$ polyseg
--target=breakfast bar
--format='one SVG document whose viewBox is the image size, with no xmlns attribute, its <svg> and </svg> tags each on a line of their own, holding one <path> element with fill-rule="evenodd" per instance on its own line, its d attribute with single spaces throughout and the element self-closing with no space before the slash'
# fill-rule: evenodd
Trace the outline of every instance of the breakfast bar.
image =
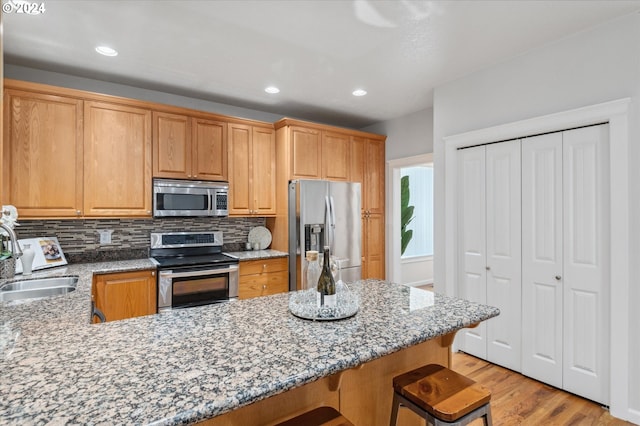
<svg viewBox="0 0 640 426">
<path fill-rule="evenodd" d="M 327 322 L 302 320 L 288 311 L 288 293 L 214 305 L 170 311 L 166 313 L 100 324 L 89 324 L 91 275 L 105 264 L 68 266 L 63 273 L 80 276 L 81 287 L 69 295 L 21 303 L 0 303 L 1 345 L 0 424 L 195 424 L 269 424 L 321 405 L 334 406 L 355 424 L 387 424 L 391 401 L 391 376 L 429 362 L 448 364 L 452 338 L 456 331 L 498 315 L 498 309 L 413 288 L 377 280 L 365 280 L 350 284 L 360 299 L 360 310 L 353 318 Z M 146 260 L 122 264 L 121 268 L 151 268 Z"/>
</svg>

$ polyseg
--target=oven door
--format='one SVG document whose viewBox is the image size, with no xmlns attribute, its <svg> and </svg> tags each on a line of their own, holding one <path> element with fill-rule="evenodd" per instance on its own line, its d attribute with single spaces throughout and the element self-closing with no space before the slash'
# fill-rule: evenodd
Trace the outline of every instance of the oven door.
<svg viewBox="0 0 640 426">
<path fill-rule="evenodd" d="M 228 264 L 223 266 L 211 266 L 176 268 L 169 270 L 160 270 L 158 276 L 158 312 L 179 308 L 183 308 L 223 302 L 236 299 L 238 295 L 238 264 Z"/>
</svg>

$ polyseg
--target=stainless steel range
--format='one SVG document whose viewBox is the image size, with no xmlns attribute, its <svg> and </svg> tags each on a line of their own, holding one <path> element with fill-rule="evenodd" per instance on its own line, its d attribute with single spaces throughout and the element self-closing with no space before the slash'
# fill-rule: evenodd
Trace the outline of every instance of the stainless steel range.
<svg viewBox="0 0 640 426">
<path fill-rule="evenodd" d="M 222 232 L 180 232 L 176 233 L 151 233 L 151 246 L 150 255 L 158 269 L 157 285 L 158 289 L 158 312 L 181 308 L 224 302 L 236 299 L 238 295 L 238 277 L 239 263 L 238 259 L 222 253 L 223 237 Z"/>
</svg>

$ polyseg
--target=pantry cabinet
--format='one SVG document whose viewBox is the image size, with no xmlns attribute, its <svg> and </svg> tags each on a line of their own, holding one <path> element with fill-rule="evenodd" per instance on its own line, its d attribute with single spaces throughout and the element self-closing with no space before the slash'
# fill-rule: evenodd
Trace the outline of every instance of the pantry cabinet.
<svg viewBox="0 0 640 426">
<path fill-rule="evenodd" d="M 273 128 L 259 127 L 241 124 L 229 123 L 229 130 L 228 159 L 229 163 L 229 215 L 234 216 L 271 216 L 276 214 L 276 163 L 275 134 Z"/>
<path fill-rule="evenodd" d="M 95 275 L 93 279 L 92 293 L 96 308 L 103 313 L 107 321 L 121 320 L 139 316 L 150 315 L 157 313 L 156 271 L 142 271 L 111 273 Z M 99 322 L 94 317 L 93 322 Z"/>
<path fill-rule="evenodd" d="M 153 177 L 218 181 L 227 179 L 226 123 L 222 121 L 166 112 L 153 112 Z"/>
<path fill-rule="evenodd" d="M 362 195 L 361 205 L 362 213 L 362 237 L 363 241 L 362 248 L 362 278 L 385 279 L 385 241 L 384 196 L 385 192 L 384 177 L 384 141 L 370 139 L 362 137 L 351 137 L 350 146 L 350 167 L 349 180 L 356 182 L 360 182 Z"/>
<path fill-rule="evenodd" d="M 285 256 L 281 258 L 241 261 L 239 268 L 239 299 L 244 299 L 280 293 L 288 291 L 288 260 Z"/>
<path fill-rule="evenodd" d="M 338 181 L 349 181 L 350 153 L 350 140 L 349 135 L 329 130 L 322 130 L 299 126 L 291 126 L 288 131 L 291 142 L 291 179 L 324 179 Z"/>
<path fill-rule="evenodd" d="M 83 102 L 76 98 L 51 94 L 26 91 L 7 88 L 4 94 L 4 123 L 3 128 L 2 203 L 16 206 L 21 217 L 76 217 L 81 213 L 83 194 Z"/>
</svg>

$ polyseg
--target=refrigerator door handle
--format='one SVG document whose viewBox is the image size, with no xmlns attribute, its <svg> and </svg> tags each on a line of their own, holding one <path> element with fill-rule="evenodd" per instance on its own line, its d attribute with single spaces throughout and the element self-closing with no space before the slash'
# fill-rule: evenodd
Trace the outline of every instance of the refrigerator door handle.
<svg viewBox="0 0 640 426">
<path fill-rule="evenodd" d="M 324 244 L 331 248 L 333 237 L 331 226 L 332 225 L 331 220 L 331 209 L 329 196 L 325 196 L 325 240 Z"/>
<path fill-rule="evenodd" d="M 336 222 L 335 211 L 334 200 L 332 196 L 329 196 L 330 206 L 330 230 L 331 234 L 330 247 L 332 253 L 335 253 L 335 249 L 333 245 L 334 243 L 334 239 Z"/>
</svg>

